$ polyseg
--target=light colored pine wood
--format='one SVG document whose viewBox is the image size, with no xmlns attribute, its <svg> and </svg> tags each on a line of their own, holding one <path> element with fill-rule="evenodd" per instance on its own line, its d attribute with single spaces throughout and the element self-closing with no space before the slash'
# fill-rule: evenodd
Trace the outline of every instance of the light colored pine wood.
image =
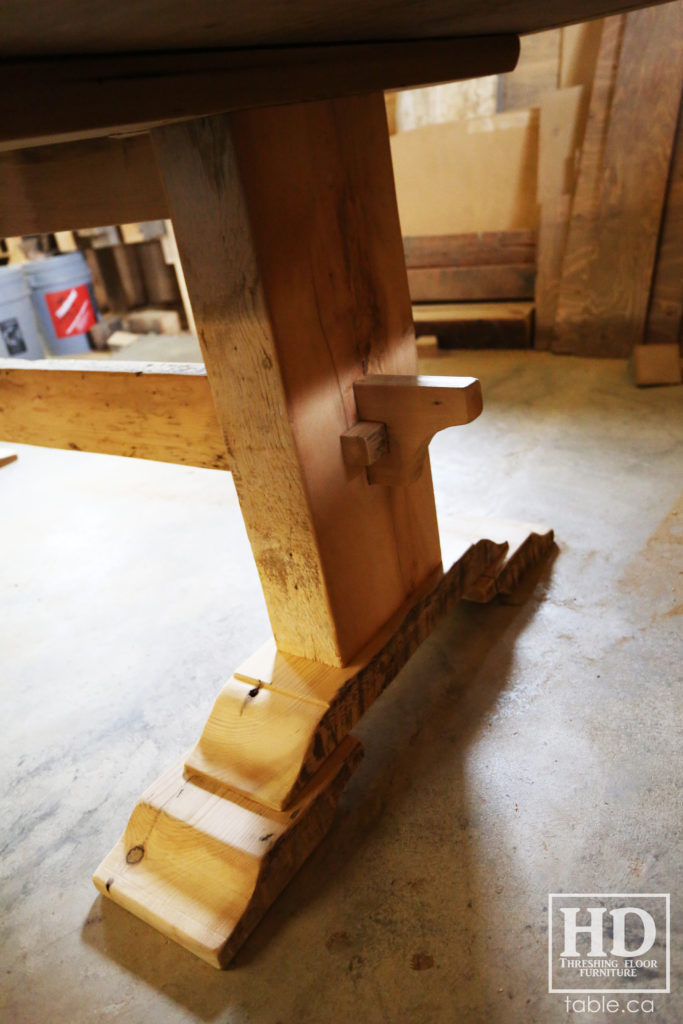
<svg viewBox="0 0 683 1024">
<path fill-rule="evenodd" d="M 251 799 L 279 809 L 290 806 L 326 758 L 382 692 L 441 619 L 462 597 L 481 602 L 512 591 L 525 571 L 542 560 L 554 545 L 551 529 L 531 524 L 452 516 L 445 521 L 445 537 L 451 569 L 445 574 L 436 572 L 346 668 L 334 668 L 278 651 L 274 642 L 268 642 L 239 667 L 219 695 L 199 742 L 186 756 L 186 771 L 235 789 Z"/>
<path fill-rule="evenodd" d="M 411 487 L 391 490 L 369 486 L 364 475 L 345 466 L 339 438 L 357 419 L 353 382 L 370 372 L 416 373 L 416 353 L 400 231 L 395 204 L 383 96 L 254 111 L 158 129 L 155 133 L 181 256 L 218 415 L 230 453 L 230 463 L 279 649 L 331 664 L 347 663 L 441 562 L 429 466 Z"/>
<path fill-rule="evenodd" d="M 665 384 L 680 384 L 682 379 L 681 372 L 682 363 L 680 350 L 678 342 L 667 344 L 659 344 L 635 345 L 633 351 L 633 364 L 635 381 L 638 386 Z"/>
<path fill-rule="evenodd" d="M 55 231 L 54 233 L 57 246 L 61 253 L 65 253 L 79 250 L 76 240 L 74 232 L 70 230 L 65 230 L 63 231 Z"/>
<path fill-rule="evenodd" d="M 218 50 L 213 42 L 205 53 L 190 52 L 184 44 L 179 52 L 133 54 L 125 51 L 118 55 L 76 56 L 55 61 L 35 59 L 3 62 L 3 103 L 0 113 L 0 140 L 5 148 L 69 138 L 77 134 L 146 129 L 159 124 L 228 111 L 356 95 L 510 70 L 516 64 L 520 43 L 515 35 L 490 36 L 483 39 L 437 39 L 336 44 L 327 39 L 324 47 L 291 47 L 279 49 Z"/>
<path fill-rule="evenodd" d="M 538 110 L 523 110 L 449 123 L 429 125 L 391 136 L 391 144 L 401 225 L 404 236 L 440 235 L 485 232 L 534 230 L 536 225 L 536 183 L 538 152 Z"/>
<path fill-rule="evenodd" d="M 303 771 L 307 779 L 340 742 L 341 736 L 320 735 L 313 755 L 311 738 L 315 736 L 327 708 L 325 701 L 300 697 L 265 686 L 252 679 L 245 680 L 232 677 L 223 687 L 213 707 L 199 741 L 186 760 L 186 770 L 203 778 L 213 779 L 268 807 L 282 808 L 291 802 L 291 795 Z M 325 667 L 311 662 L 319 671 L 326 672 Z M 345 674 L 343 669 L 327 669 L 334 672 Z"/>
<path fill-rule="evenodd" d="M 199 364 L 152 364 L 98 361 L 58 360 L 23 361 L 12 358 L 0 360 L 0 437 L 19 443 L 128 456 L 214 468 L 228 468 L 228 458 L 214 409 L 204 368 Z"/>
<path fill-rule="evenodd" d="M 657 242 L 683 78 L 683 8 L 676 2 L 628 14 L 621 46 L 615 38 L 614 53 L 619 49 L 616 74 L 612 76 L 613 61 L 607 61 L 607 75 L 599 75 L 605 41 L 610 39 L 610 21 L 605 23 L 601 48 L 565 254 L 556 321 L 554 350 L 606 356 L 626 356 L 643 337 Z M 606 102 L 601 108 L 601 135 L 596 146 L 590 117 L 596 113 L 594 99 L 602 95 Z M 593 180 L 582 187 L 585 153 L 595 158 Z"/>
<path fill-rule="evenodd" d="M 528 528 L 515 524 L 492 524 L 499 542 L 477 536 L 482 523 L 449 521 L 449 551 L 457 557 L 448 573 L 436 572 L 347 668 L 336 668 L 277 651 L 273 642 L 264 646 L 241 666 L 220 694 L 197 746 L 143 794 L 120 841 L 97 869 L 94 880 L 98 890 L 214 966 L 225 967 L 260 918 L 328 829 L 341 791 L 362 754 L 358 742 L 347 733 L 458 599 L 471 593 L 490 567 L 505 568 L 506 536 L 513 536 L 517 552 L 527 551 L 526 563 L 539 555 L 539 546 L 529 548 Z"/>
<path fill-rule="evenodd" d="M 171 220 L 165 220 L 165 233 L 161 240 L 165 260 L 168 264 L 172 265 L 175 271 L 178 288 L 182 299 L 183 307 L 189 330 L 197 337 L 197 329 L 192 309 L 187 286 L 178 250 L 173 227 Z"/>
<path fill-rule="evenodd" d="M 122 139 L 100 139 L 33 148 L 29 151 L 0 152 L 0 236 L 41 233 L 92 227 L 167 215 L 167 207 L 148 134 Z"/>
<path fill-rule="evenodd" d="M 367 472 L 369 483 L 396 486 L 410 485 L 420 478 L 424 470 L 429 442 L 436 433 L 449 427 L 469 423 L 480 414 L 483 407 L 480 382 L 473 377 L 456 377 L 377 375 L 369 375 L 353 383 L 359 416 L 363 420 L 384 423 L 387 429 L 388 451 L 369 467 Z"/>
<path fill-rule="evenodd" d="M 360 466 L 365 467 L 371 465 L 388 451 L 388 436 L 386 428 L 383 423 L 360 421 L 344 433 L 340 437 L 344 461 L 349 466 Z"/>
<path fill-rule="evenodd" d="M 402 607 L 347 667 L 336 668 L 278 651 L 274 642 L 269 642 L 238 668 L 219 695 L 199 742 L 186 757 L 186 771 L 228 786 L 261 803 L 281 809 L 290 805 L 328 756 L 399 671 L 440 620 L 493 563 L 499 564 L 506 542 L 498 543 L 470 535 L 450 548 L 456 559 L 448 573 L 437 570 Z"/>
<path fill-rule="evenodd" d="M 169 770 L 142 795 L 119 842 L 99 866 L 93 879 L 99 891 L 214 967 L 225 968 L 260 919 L 329 830 L 341 791 L 362 758 L 360 742 L 347 736 L 301 795 L 298 804 L 287 812 L 277 812 L 243 798 L 224 787 L 202 785 L 201 781 L 183 771 L 182 761 Z"/>
</svg>

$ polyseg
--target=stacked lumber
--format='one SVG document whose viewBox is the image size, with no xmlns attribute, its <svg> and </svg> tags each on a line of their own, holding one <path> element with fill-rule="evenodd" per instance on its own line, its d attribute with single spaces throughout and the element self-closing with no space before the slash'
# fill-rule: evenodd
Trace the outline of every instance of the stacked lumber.
<svg viewBox="0 0 683 1024">
<path fill-rule="evenodd" d="M 77 251 L 81 251 L 89 267 L 98 308 L 105 314 L 104 321 L 93 334 L 90 341 L 96 349 L 106 349 L 108 336 L 118 328 L 113 324 L 122 316 L 149 306 L 153 322 L 161 318 L 177 325 L 174 332 L 167 326 L 145 328 L 163 333 L 180 333 L 179 313 L 184 315 L 190 330 L 196 332 L 186 286 L 170 219 L 158 219 L 150 221 L 130 222 L 103 226 L 61 230 L 0 239 L 0 265 Z M 42 227 L 45 210 L 44 196 L 39 193 L 37 201 L 32 206 L 21 192 L 20 213 L 26 213 L 28 226 Z M 0 187 L 0 211 L 5 226 L 21 223 L 10 201 L 11 190 Z M 43 150 L 38 148 L 38 159 L 28 164 L 31 169 L 35 163 L 43 175 L 35 179 L 38 184 L 50 177 L 50 162 L 42 157 Z M 117 207 L 116 198 L 113 203 L 102 202 L 100 192 L 94 192 L 90 206 L 126 210 L 130 206 Z M 77 216 L 76 208 L 62 203 L 60 217 Z M 67 161 L 68 169 L 80 165 Z M 105 164 L 96 163 L 96 171 L 100 171 Z M 12 182 L 12 167 L 10 163 L 8 179 Z M 49 188 L 42 190 L 50 196 Z"/>
<path fill-rule="evenodd" d="M 428 347 L 419 343 L 421 338 L 436 337 L 440 349 L 521 349 L 531 347 L 533 335 L 534 307 L 532 302 L 470 302 L 466 303 L 428 304 L 413 306 L 413 317 L 419 355 L 427 355 Z"/>
<path fill-rule="evenodd" d="M 538 192 L 539 207 L 536 345 L 559 353 L 626 358 L 638 344 L 678 344 L 683 304 L 681 144 L 675 145 L 683 79 L 683 9 L 679 3 L 669 3 L 563 31 L 559 90 L 545 95 L 540 104 Z"/>
<path fill-rule="evenodd" d="M 535 242 L 533 230 L 408 237 L 404 238 L 404 248 L 410 293 L 413 302 L 441 302 L 533 299 L 535 271 Z"/>
<path fill-rule="evenodd" d="M 441 348 L 525 348 L 530 346 L 532 337 L 535 266 L 535 238 L 533 230 L 519 230 L 448 235 L 414 236 L 404 238 L 404 249 L 416 337 L 435 335 Z"/>
</svg>

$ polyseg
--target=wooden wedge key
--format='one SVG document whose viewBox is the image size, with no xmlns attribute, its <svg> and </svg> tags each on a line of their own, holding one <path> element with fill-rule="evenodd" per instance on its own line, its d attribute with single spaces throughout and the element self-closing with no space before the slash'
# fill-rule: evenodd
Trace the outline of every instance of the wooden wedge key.
<svg viewBox="0 0 683 1024">
<path fill-rule="evenodd" d="M 419 479 L 424 466 L 429 442 L 437 432 L 452 426 L 466 424 L 475 419 L 482 411 L 481 385 L 475 378 L 396 375 L 368 375 L 355 382 L 354 389 L 360 421 L 379 421 L 385 425 L 387 434 L 387 450 L 379 453 L 369 466 L 368 479 L 371 484 L 408 485 Z"/>
</svg>

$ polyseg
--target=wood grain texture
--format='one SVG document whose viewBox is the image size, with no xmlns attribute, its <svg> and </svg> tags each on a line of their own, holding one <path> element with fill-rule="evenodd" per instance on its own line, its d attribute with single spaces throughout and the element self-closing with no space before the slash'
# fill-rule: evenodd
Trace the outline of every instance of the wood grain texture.
<svg viewBox="0 0 683 1024">
<path fill-rule="evenodd" d="M 482 396 L 480 382 L 473 377 L 369 375 L 354 382 L 354 391 L 359 415 L 362 420 L 380 422 L 386 426 L 388 438 L 388 450 L 367 469 L 369 483 L 404 487 L 417 481 L 423 472 L 429 443 L 436 433 L 451 426 L 467 424 L 479 416 L 482 410 Z"/>
<path fill-rule="evenodd" d="M 539 204 L 554 200 L 565 194 L 573 194 L 575 183 L 575 169 L 583 141 L 586 120 L 588 112 L 589 90 L 582 85 L 569 88 L 556 90 L 542 97 L 539 108 L 539 156 L 537 194 Z"/>
<path fill-rule="evenodd" d="M 417 338 L 432 335 L 437 336 L 439 347 L 444 349 L 461 348 L 481 349 L 486 348 L 529 348 L 532 342 L 534 318 L 534 304 L 530 302 L 502 302 L 433 304 L 412 307 Z"/>
<path fill-rule="evenodd" d="M 371 465 L 388 451 L 388 434 L 385 424 L 371 421 L 360 421 L 341 435 L 340 440 L 344 461 L 349 466 L 361 466 L 365 467 Z"/>
<path fill-rule="evenodd" d="M 458 266 L 478 267 L 505 264 L 535 264 L 535 233 L 531 230 L 469 233 L 457 235 L 436 235 L 405 237 L 403 241 L 405 259 L 407 268 Z"/>
<path fill-rule="evenodd" d="M 415 373 L 417 359 L 393 184 L 383 97 L 377 96 L 243 113 L 159 129 L 155 132 L 183 265 L 218 415 L 230 449 L 230 463 L 279 649 L 331 664 L 346 663 L 441 562 L 429 467 L 412 487 L 391 490 L 369 486 L 362 470 L 351 470 L 344 464 L 339 438 L 357 419 L 352 383 L 369 372 Z"/>
<path fill-rule="evenodd" d="M 565 89 L 580 85 L 590 88 L 594 78 L 604 21 L 601 19 L 575 24 L 563 28 L 561 32 L 558 88 Z"/>
<path fill-rule="evenodd" d="M 541 100 L 540 109 L 538 187 L 539 219 L 537 272 L 535 286 L 536 319 L 535 348 L 549 348 L 552 342 L 565 246 L 568 232 L 572 197 L 574 190 L 576 169 L 583 139 L 588 111 L 589 89 L 583 84 L 546 94 Z"/>
<path fill-rule="evenodd" d="M 539 208 L 538 252 L 539 256 L 535 284 L 535 310 L 536 324 L 534 338 L 534 348 L 541 350 L 551 348 L 555 340 L 555 325 L 564 256 L 570 224 L 572 197 L 569 193 L 557 197 L 553 200 L 547 199 Z"/>
<path fill-rule="evenodd" d="M 464 593 L 464 599 L 478 603 L 488 603 L 499 595 L 507 596 L 513 593 L 526 573 L 548 557 L 554 546 L 554 531 L 546 525 L 502 520 L 490 520 L 484 517 L 457 516 L 449 518 L 445 526 L 445 534 L 449 541 L 444 545 L 447 551 L 452 544 L 460 545 L 464 542 L 473 540 L 485 533 L 491 540 L 505 545 L 505 549 L 501 554 Z"/>
<path fill-rule="evenodd" d="M 120 223 L 126 221 L 167 216 L 167 205 L 148 135 L 141 135 L 124 139 L 100 139 L 0 153 L 0 236 L 21 235 Z"/>
<path fill-rule="evenodd" d="M 605 143 L 625 23 L 623 15 L 605 20 L 601 30 L 599 48 L 591 90 L 589 107 L 570 213 L 570 221 L 563 239 L 562 218 L 562 207 L 559 216 L 551 209 L 552 220 L 559 223 L 557 229 L 553 228 L 552 247 L 562 249 L 562 268 L 556 297 L 551 297 L 554 304 L 552 348 L 558 351 L 563 350 L 565 329 L 561 324 L 571 321 L 572 311 L 581 308 L 597 227 L 598 207 Z M 549 318 L 543 310 L 542 315 L 547 324 Z M 553 330 L 558 319 L 558 331 Z"/>
<path fill-rule="evenodd" d="M 683 102 L 679 109 L 678 125 L 672 157 L 659 241 L 655 264 L 650 301 L 647 317 L 644 340 L 648 344 L 683 344 Z"/>
<path fill-rule="evenodd" d="M 228 458 L 212 402 L 208 381 L 202 364 L 152 364 L 97 361 L 42 360 L 34 362 L 3 358 L 0 362 L 0 437 L 18 443 L 126 456 L 212 468 L 228 469 Z"/>
<path fill-rule="evenodd" d="M 136 129 L 226 111 L 362 94 L 510 70 L 516 63 L 520 45 L 516 36 L 488 36 L 482 39 L 446 39 L 400 42 L 345 44 L 335 46 L 190 52 L 158 54 L 72 57 L 60 60 L 3 62 L 3 102 L 0 112 L 0 142 L 12 147 L 83 134 Z M 51 101 L 48 105 L 43 99 L 49 93 Z"/>
<path fill-rule="evenodd" d="M 271 640 L 237 669 L 219 696 L 200 740 L 185 759 L 186 771 L 206 781 L 232 787 L 247 797 L 281 810 L 290 806 L 325 760 L 387 686 L 447 612 L 463 597 L 480 602 L 513 590 L 523 573 L 543 559 L 553 546 L 553 533 L 545 526 L 469 517 L 449 517 L 446 530 L 449 562 L 454 561 L 447 573 L 436 571 L 346 668 L 329 667 L 279 651 Z"/>
<path fill-rule="evenodd" d="M 536 270 L 534 264 L 503 264 L 498 266 L 465 267 L 427 267 L 408 270 L 408 282 L 412 302 L 440 302 L 533 299 Z"/>
<path fill-rule="evenodd" d="M 117 53 L 129 51 L 183 50 L 231 47 L 285 46 L 340 41 L 427 38 L 449 35 L 473 36 L 502 32 L 533 32 L 636 7 L 632 0 L 557 0 L 552 4 L 540 4 L 533 0 L 490 0 L 476 4 L 466 0 L 333 0 L 321 5 L 318 0 L 293 0 L 285 5 L 279 0 L 263 0 L 258 5 L 246 0 L 227 0 L 219 5 L 212 0 L 196 0 L 190 5 L 172 0 L 147 0 L 143 3 L 120 2 L 116 4 L 94 0 L 85 9 L 79 0 L 64 0 L 57 6 L 49 0 L 5 0 L 0 14 L 0 52 L 4 57 L 43 54 Z"/>
<path fill-rule="evenodd" d="M 325 760 L 385 688 L 447 612 L 494 562 L 498 565 L 507 545 L 476 537 L 467 537 L 458 548 L 455 562 L 446 575 L 438 569 L 346 668 L 333 668 L 279 651 L 271 641 L 244 662 L 221 692 L 198 743 L 185 759 L 186 772 L 234 788 L 246 797 L 279 809 L 290 807 Z"/>
<path fill-rule="evenodd" d="M 214 967 L 225 968 L 261 918 L 328 831 L 341 793 L 360 760 L 363 751 L 359 741 L 347 736 L 301 795 L 297 805 L 285 813 L 273 811 L 214 783 L 209 786 L 184 771 L 182 761 L 165 773 L 142 795 L 119 842 L 98 867 L 92 879 L 101 894 L 119 904 Z"/>
<path fill-rule="evenodd" d="M 584 169 L 583 154 L 565 254 L 556 321 L 554 350 L 604 356 L 626 356 L 643 339 L 653 268 L 683 79 L 683 10 L 678 2 L 628 14 L 621 45 L 615 40 L 614 51 L 619 50 L 612 100 L 609 104 L 609 73 L 595 82 L 593 96 L 604 94 L 607 103 L 602 109 L 601 145 L 588 148 L 595 161 L 589 197 L 579 190 Z M 610 39 L 610 22 L 605 23 L 598 68 L 604 67 L 603 44 Z M 592 97 L 583 153 L 591 140 L 591 116 L 596 112 Z M 608 73 L 614 65 L 608 60 Z"/>
</svg>

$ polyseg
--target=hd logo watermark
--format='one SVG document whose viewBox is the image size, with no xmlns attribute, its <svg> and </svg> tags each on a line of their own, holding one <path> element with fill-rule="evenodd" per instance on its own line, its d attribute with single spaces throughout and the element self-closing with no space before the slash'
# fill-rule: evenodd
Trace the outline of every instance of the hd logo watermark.
<svg viewBox="0 0 683 1024">
<path fill-rule="evenodd" d="M 670 989 L 669 938 L 669 894 L 558 894 L 550 894 L 548 907 L 549 919 L 549 993 L 668 993 Z"/>
</svg>

